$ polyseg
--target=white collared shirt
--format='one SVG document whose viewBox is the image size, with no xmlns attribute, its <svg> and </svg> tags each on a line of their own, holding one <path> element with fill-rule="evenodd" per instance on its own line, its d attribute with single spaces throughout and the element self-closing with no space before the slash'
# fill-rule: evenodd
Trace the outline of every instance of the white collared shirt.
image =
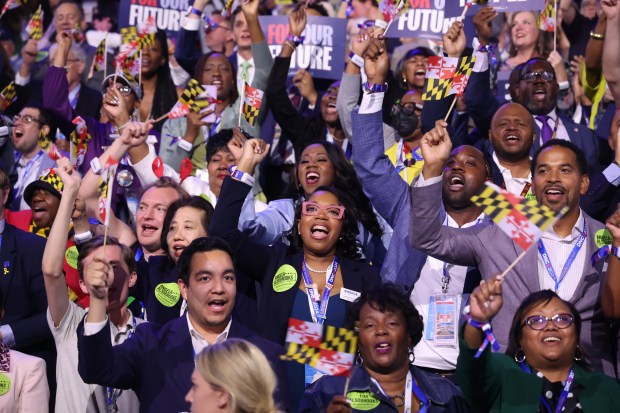
<svg viewBox="0 0 620 413">
<path fill-rule="evenodd" d="M 549 126 L 553 132 L 554 128 L 555 130 L 556 122 L 559 120 L 559 123 L 555 137 L 556 139 L 560 139 L 570 141 L 569 135 L 563 122 L 557 118 L 558 116 L 555 108 L 546 115 L 552 118 L 548 120 Z M 540 131 L 542 131 L 542 122 L 536 119 L 536 115 L 533 115 L 535 121 Z M 539 141 L 542 146 L 542 133 L 539 133 Z"/>
<path fill-rule="evenodd" d="M 209 345 L 218 343 L 222 342 L 226 340 L 228 336 L 232 320 L 232 317 L 223 332 L 218 335 L 213 343 L 209 343 L 194 327 L 189 317 L 188 313 L 186 313 L 186 317 L 191 338 L 194 351 L 195 357 L 205 348 Z"/>
<path fill-rule="evenodd" d="M 507 168 L 501 165 L 499 161 L 495 152 L 492 153 L 492 158 L 498 167 L 503 177 L 505 185 L 507 191 L 513 194 L 518 196 L 522 196 L 523 189 L 527 184 L 531 184 L 532 177 L 530 172 L 527 178 L 513 178 L 511 171 Z"/>
<path fill-rule="evenodd" d="M 549 227 L 542 235 L 541 239 L 547 252 L 556 276 L 559 280 L 562 269 L 581 234 L 585 223 L 585 218 L 583 212 L 580 208 L 580 214 L 571 232 L 571 234 L 563 238 L 556 234 L 553 227 Z M 586 262 L 587 239 L 577 254 L 568 272 L 556 291 L 561 298 L 567 301 L 571 299 L 583 274 L 583 269 Z M 548 289 L 555 290 L 555 283 L 549 274 L 544 264 L 541 254 L 538 252 L 538 271 L 540 286 L 541 289 Z M 593 228 L 587 228 L 588 237 L 592 236 Z"/>
</svg>

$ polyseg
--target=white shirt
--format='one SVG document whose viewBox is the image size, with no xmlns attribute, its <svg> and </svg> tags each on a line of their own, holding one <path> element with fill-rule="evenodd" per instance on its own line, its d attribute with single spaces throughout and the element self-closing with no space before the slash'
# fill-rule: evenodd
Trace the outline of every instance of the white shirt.
<svg viewBox="0 0 620 413">
<path fill-rule="evenodd" d="M 23 198 L 23 194 L 26 187 L 31 183 L 37 179 L 42 160 L 45 155 L 42 151 L 38 153 L 30 160 L 26 160 L 19 152 L 15 151 L 16 157 L 19 156 L 17 163 L 17 167 L 18 179 L 14 187 L 14 191 L 16 191 L 16 197 L 21 198 L 20 203 L 20 210 L 30 209 L 30 207 Z M 29 161 L 34 161 L 29 169 L 27 167 Z M 28 173 L 26 176 L 26 169 L 28 169 Z M 40 157 L 39 154 L 43 154 Z"/>
<path fill-rule="evenodd" d="M 569 136 L 565 126 L 562 121 L 558 119 L 557 113 L 555 108 L 546 115 L 552 118 L 548 120 L 548 124 L 552 131 L 554 130 L 557 121 L 559 120 L 559 123 L 555 137 L 556 139 L 560 139 L 570 141 Z M 542 132 L 542 126 L 542 122 L 536 119 L 536 115 L 532 115 L 538 127 Z M 542 133 L 540 131 L 539 136 L 540 143 L 542 146 Z"/>
<path fill-rule="evenodd" d="M 442 291 L 442 281 L 444 265 L 443 261 L 429 256 L 421 271 L 420 276 L 411 293 L 410 299 L 425 321 L 425 327 L 422 339 L 415 347 L 414 352 L 416 357 L 414 364 L 418 366 L 442 370 L 451 370 L 456 369 L 456 363 L 459 352 L 458 345 L 454 347 L 436 347 L 432 340 L 427 340 L 427 320 L 429 320 L 429 300 L 432 295 Z M 457 317 L 460 316 L 461 299 L 468 267 L 448 264 L 447 271 L 450 277 L 447 293 L 458 295 L 457 307 Z M 459 228 L 458 224 L 447 214 L 444 225 L 454 228 Z M 485 216 L 483 212 L 475 221 L 464 224 L 461 228 L 471 227 L 482 221 Z"/>
<path fill-rule="evenodd" d="M 255 65 L 253 57 L 248 60 L 244 59 L 238 52 L 237 55 L 237 83 L 239 95 L 243 95 L 244 89 L 244 81 L 242 74 L 242 64 L 249 61 L 250 65 L 248 68 L 248 77 L 245 81 L 247 84 L 251 85 L 254 77 L 255 71 Z"/>
<path fill-rule="evenodd" d="M 222 342 L 226 340 L 228 336 L 232 320 L 232 317 L 223 332 L 218 335 L 213 343 L 209 343 L 194 327 L 187 313 L 186 312 L 186 317 L 191 338 L 194 352 L 194 358 L 205 348 L 210 344 L 214 344 Z"/>
<path fill-rule="evenodd" d="M 541 237 L 557 278 L 559 279 L 562 269 L 581 234 L 585 223 L 585 217 L 580 209 L 580 214 L 569 236 L 563 238 L 557 235 L 551 226 L 544 232 Z M 563 299 L 567 301 L 571 299 L 583 274 L 583 269 L 587 259 L 586 255 L 587 245 L 584 243 L 575 258 L 568 272 L 556 292 Z M 540 288 L 555 290 L 555 283 L 549 274 L 544 264 L 541 254 L 538 252 L 538 269 Z M 587 228 L 588 237 L 592 236 L 593 228 Z"/>
<path fill-rule="evenodd" d="M 530 172 L 527 178 L 513 178 L 511 171 L 507 168 L 501 165 L 499 161 L 495 152 L 492 153 L 492 158 L 498 167 L 503 177 L 505 184 L 506 190 L 511 193 L 516 195 L 521 196 L 524 188 L 527 184 L 531 184 L 532 177 Z"/>
</svg>

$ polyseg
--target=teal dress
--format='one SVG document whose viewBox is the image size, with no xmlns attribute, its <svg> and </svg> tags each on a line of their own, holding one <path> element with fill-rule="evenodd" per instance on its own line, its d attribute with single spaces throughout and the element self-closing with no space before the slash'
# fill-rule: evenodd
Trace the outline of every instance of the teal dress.
<svg viewBox="0 0 620 413">
<path fill-rule="evenodd" d="M 289 405 L 292 411 L 297 411 L 306 387 L 306 383 L 311 384 L 316 370 L 308 366 L 292 361 L 286 361 L 287 375 L 289 379 Z M 330 297 L 327 309 L 325 324 L 340 327 L 345 327 L 346 321 L 345 301 L 341 299 L 339 293 Z M 294 301 L 290 317 L 306 321 L 313 321 L 311 314 L 307 295 L 298 288 Z"/>
</svg>

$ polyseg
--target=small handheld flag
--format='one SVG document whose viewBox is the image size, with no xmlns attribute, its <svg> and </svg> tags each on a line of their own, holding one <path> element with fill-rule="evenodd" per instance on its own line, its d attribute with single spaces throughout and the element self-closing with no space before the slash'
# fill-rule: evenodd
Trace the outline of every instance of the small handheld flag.
<svg viewBox="0 0 620 413">
<path fill-rule="evenodd" d="M 538 20 L 538 25 L 541 31 L 550 32 L 555 32 L 556 24 L 556 9 L 554 0 L 546 0 L 544 9 L 540 14 Z"/>
<path fill-rule="evenodd" d="M 2 113 L 17 99 L 15 85 L 12 80 L 0 93 L 0 97 L 3 99 L 2 104 Z"/>
<path fill-rule="evenodd" d="M 254 88 L 245 83 L 245 88 L 243 110 L 243 115 L 246 121 L 252 126 L 254 126 L 259 115 L 264 94 L 260 89 Z"/>
<path fill-rule="evenodd" d="M 100 71 L 105 70 L 106 62 L 107 46 L 106 44 L 107 34 L 106 37 L 101 41 L 96 50 L 95 56 L 94 56 L 92 65 L 89 72 L 88 79 L 91 79 L 95 73 Z"/>
<path fill-rule="evenodd" d="M 39 7 L 32 17 L 27 26 L 26 31 L 30 38 L 36 41 L 38 41 L 42 38 L 43 34 L 43 12 L 41 6 Z"/>
</svg>

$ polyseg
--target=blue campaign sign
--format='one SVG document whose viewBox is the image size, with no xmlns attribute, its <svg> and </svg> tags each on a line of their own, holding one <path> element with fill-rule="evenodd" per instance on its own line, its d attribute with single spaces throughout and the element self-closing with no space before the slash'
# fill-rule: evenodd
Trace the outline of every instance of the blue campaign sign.
<svg viewBox="0 0 620 413">
<path fill-rule="evenodd" d="M 534 10 L 538 11 L 543 9 L 545 1 L 543 0 L 489 0 L 487 5 L 492 7 L 499 12 L 510 12 L 528 10 L 526 11 Z M 446 2 L 445 11 L 445 17 L 453 17 L 460 16 L 466 3 L 472 0 L 450 0 Z M 485 7 L 473 3 L 467 12 L 466 16 L 472 16 L 477 12 L 480 7 Z"/>
<path fill-rule="evenodd" d="M 445 0 L 411 0 L 417 7 L 411 9 L 406 12 L 396 21 L 392 23 L 388 30 L 385 37 L 392 38 L 423 38 L 437 40 L 441 40 L 443 35 L 457 18 L 455 17 L 446 17 L 443 8 L 446 5 Z M 475 31 L 471 18 L 466 18 L 463 23 L 466 36 L 469 39 L 473 38 Z"/>
<path fill-rule="evenodd" d="M 315 78 L 332 79 L 336 80 L 341 78 L 345 61 L 346 19 L 309 16 L 306 28 L 302 35 L 305 39 L 302 45 L 298 46 L 291 59 L 291 65 L 289 69 L 290 76 L 302 68 L 310 71 Z M 288 27 L 288 16 L 259 16 L 260 23 L 271 52 L 274 57 L 278 56 L 289 32 Z"/>
<path fill-rule="evenodd" d="M 121 0 L 119 6 L 119 20 L 118 22 L 119 28 L 134 26 L 144 21 L 150 16 L 154 16 L 158 28 L 165 31 L 169 34 L 175 33 L 179 31 L 188 9 L 190 6 L 190 0 Z"/>
</svg>

